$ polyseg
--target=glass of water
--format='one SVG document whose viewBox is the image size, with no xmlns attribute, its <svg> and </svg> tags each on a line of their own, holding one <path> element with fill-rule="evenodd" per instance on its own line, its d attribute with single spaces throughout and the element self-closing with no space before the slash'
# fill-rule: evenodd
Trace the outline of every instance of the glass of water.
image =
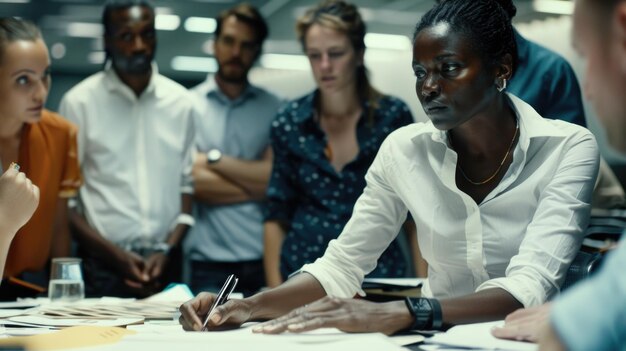
<svg viewBox="0 0 626 351">
<path fill-rule="evenodd" d="M 52 262 L 48 293 L 51 302 L 73 302 L 84 298 L 84 283 L 81 268 L 81 258 L 53 258 Z"/>
</svg>

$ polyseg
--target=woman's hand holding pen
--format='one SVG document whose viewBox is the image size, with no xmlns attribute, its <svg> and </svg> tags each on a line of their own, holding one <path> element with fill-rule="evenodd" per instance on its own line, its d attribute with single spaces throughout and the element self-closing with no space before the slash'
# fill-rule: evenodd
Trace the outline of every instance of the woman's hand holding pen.
<svg viewBox="0 0 626 351">
<path fill-rule="evenodd" d="M 308 305 L 298 308 L 283 316 L 254 327 L 253 332 L 257 333 L 276 334 L 287 332 L 298 333 L 326 327 L 332 327 L 347 332 L 379 332 L 390 335 L 411 326 L 413 319 L 403 300 L 386 303 L 374 303 L 366 300 L 325 297 Z"/>
<path fill-rule="evenodd" d="M 10 236 L 1 238 L 3 241 L 7 239 L 12 240 L 17 231 L 29 220 L 36 209 L 39 202 L 39 188 L 28 179 L 25 174 L 19 171 L 19 166 L 12 164 L 0 178 L 0 234 Z"/>
<path fill-rule="evenodd" d="M 233 299 L 217 307 L 212 315 L 208 325 L 209 329 L 221 327 L 230 327 L 234 328 L 239 326 L 245 322 L 250 320 L 252 313 L 252 307 L 247 299 Z M 194 298 L 179 307 L 181 314 L 179 321 L 185 331 L 198 331 L 202 330 L 204 320 L 217 295 L 205 292 L 199 294 Z"/>
</svg>

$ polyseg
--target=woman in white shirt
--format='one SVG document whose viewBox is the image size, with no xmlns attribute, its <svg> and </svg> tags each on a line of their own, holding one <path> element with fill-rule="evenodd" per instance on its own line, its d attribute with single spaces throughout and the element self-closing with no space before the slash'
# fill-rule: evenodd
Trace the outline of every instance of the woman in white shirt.
<svg viewBox="0 0 626 351">
<path fill-rule="evenodd" d="M 345 331 L 392 333 L 408 329 L 437 329 L 456 324 L 500 319 L 517 308 L 541 304 L 557 292 L 568 267 L 578 250 L 589 215 L 591 194 L 598 168 L 598 152 L 594 138 L 586 129 L 561 121 L 543 119 L 527 104 L 506 92 L 506 82 L 514 74 L 517 53 L 512 28 L 505 12 L 495 0 L 450 0 L 437 5 L 420 20 L 414 34 L 413 67 L 416 78 L 416 92 L 431 121 L 407 126 L 391 134 L 383 144 L 366 177 L 367 185 L 356 205 L 351 219 L 338 239 L 331 242 L 322 258 L 302 268 L 302 272 L 280 286 L 243 300 L 230 301 L 215 310 L 209 325 L 238 324 L 246 321 L 278 318 L 254 328 L 256 332 L 275 333 L 286 331 L 298 332 L 323 327 L 336 327 Z M 363 276 L 375 267 L 377 257 L 394 238 L 408 211 L 416 222 L 420 249 L 429 266 L 428 280 L 422 290 L 423 297 L 385 303 L 375 303 L 351 298 L 364 293 L 360 288 Z M 211 294 L 201 294 L 181 307 L 181 322 L 185 329 L 198 330 L 214 298 Z"/>
</svg>

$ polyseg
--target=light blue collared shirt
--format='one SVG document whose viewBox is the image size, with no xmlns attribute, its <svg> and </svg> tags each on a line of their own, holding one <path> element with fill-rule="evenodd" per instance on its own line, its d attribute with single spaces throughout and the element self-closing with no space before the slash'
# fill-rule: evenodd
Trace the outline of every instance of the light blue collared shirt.
<svg viewBox="0 0 626 351">
<path fill-rule="evenodd" d="M 220 91 L 213 76 L 209 76 L 206 81 L 191 89 L 196 101 L 197 112 L 195 123 L 197 132 L 196 145 L 199 152 L 206 152 L 214 148 L 221 150 L 223 154 L 246 160 L 259 160 L 269 145 L 269 136 L 271 124 L 281 102 L 278 97 L 260 88 L 249 85 L 238 98 L 231 100 Z M 250 202 L 219 206 L 209 206 L 196 201 L 193 212 L 196 222 L 184 244 L 185 252 L 190 259 L 201 261 L 235 262 L 261 259 L 263 251 L 263 222 L 261 202 Z"/>
<path fill-rule="evenodd" d="M 626 267 L 626 242 L 621 242 L 619 247 L 607 257 L 603 267 L 597 275 L 582 283 L 566 293 L 554 303 L 551 319 L 552 324 L 560 338 L 565 344 L 568 350 L 626 350 L 626 275 L 623 271 Z"/>
</svg>

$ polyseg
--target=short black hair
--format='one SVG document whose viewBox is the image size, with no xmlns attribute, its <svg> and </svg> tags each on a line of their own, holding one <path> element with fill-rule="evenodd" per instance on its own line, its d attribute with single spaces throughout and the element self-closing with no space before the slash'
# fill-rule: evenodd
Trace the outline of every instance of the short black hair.
<svg viewBox="0 0 626 351">
<path fill-rule="evenodd" d="M 4 56 L 4 52 L 7 45 L 18 40 L 35 41 L 42 38 L 41 32 L 35 24 L 28 20 L 11 17 L 2 17 L 0 20 L 0 63 Z"/>
<path fill-rule="evenodd" d="M 221 12 L 217 19 L 217 24 L 215 32 L 215 37 L 219 37 L 221 33 L 223 22 L 224 21 L 231 16 L 235 16 L 237 20 L 243 22 L 253 28 L 256 35 L 256 42 L 261 46 L 269 34 L 269 30 L 266 21 L 255 7 L 246 3 L 242 3 L 234 7 Z"/>
<path fill-rule="evenodd" d="M 413 36 L 413 42 L 423 29 L 442 23 L 448 23 L 455 30 L 467 35 L 472 45 L 483 58 L 484 62 L 492 67 L 497 65 L 506 54 L 512 55 L 512 76 L 517 66 L 518 58 L 516 42 L 509 12 L 503 8 L 502 3 L 511 1 L 509 0 L 442 0 L 423 16 L 416 26 Z"/>
<path fill-rule="evenodd" d="M 148 8 L 154 16 L 154 7 L 149 0 L 107 0 L 104 6 L 102 17 L 102 23 L 104 30 L 104 35 L 106 36 L 111 35 L 112 29 L 110 25 L 110 21 L 111 13 L 118 10 L 130 8 L 134 6 L 139 6 Z"/>
</svg>

